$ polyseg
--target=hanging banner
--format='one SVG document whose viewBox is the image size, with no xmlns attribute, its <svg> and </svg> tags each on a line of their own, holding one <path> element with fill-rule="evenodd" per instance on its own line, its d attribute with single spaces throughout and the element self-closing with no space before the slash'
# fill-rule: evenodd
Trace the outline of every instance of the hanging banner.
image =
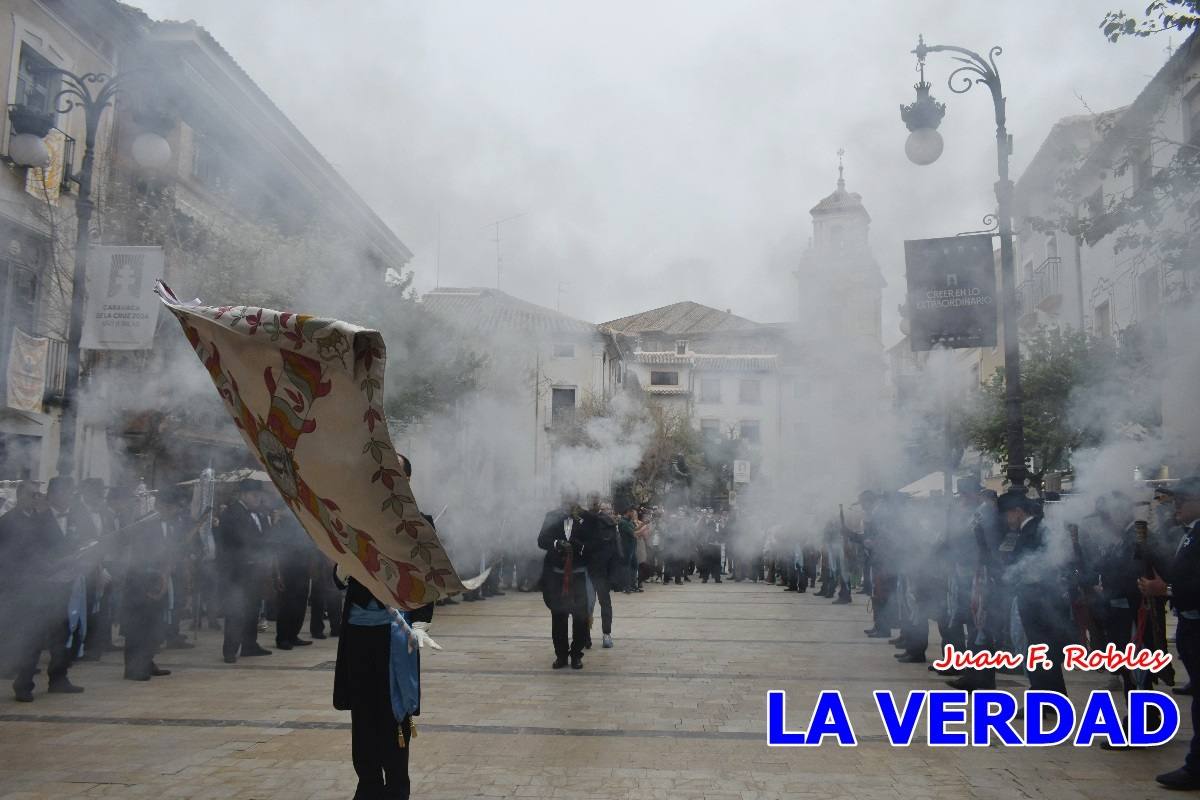
<svg viewBox="0 0 1200 800">
<path fill-rule="evenodd" d="M 995 282 L 995 267 L 991 234 L 905 241 L 907 292 L 911 347 L 913 351 L 925 351 L 940 347 L 952 349 L 996 346 L 998 301 Z"/>
<path fill-rule="evenodd" d="M 45 391 L 47 359 L 49 348 L 49 339 L 29 336 L 19 329 L 14 328 L 6 374 L 6 405 L 11 408 L 39 413 L 43 412 L 43 399 Z"/>
<path fill-rule="evenodd" d="M 735 460 L 733 463 L 733 481 L 737 484 L 749 484 L 751 475 L 751 465 L 750 461 L 744 460 Z"/>
<path fill-rule="evenodd" d="M 101 350 L 138 350 L 152 348 L 160 303 L 154 290 L 156 280 L 164 275 L 164 255 L 161 247 L 111 246 L 92 245 L 89 251 L 87 270 L 87 288 L 81 348 Z"/>
</svg>

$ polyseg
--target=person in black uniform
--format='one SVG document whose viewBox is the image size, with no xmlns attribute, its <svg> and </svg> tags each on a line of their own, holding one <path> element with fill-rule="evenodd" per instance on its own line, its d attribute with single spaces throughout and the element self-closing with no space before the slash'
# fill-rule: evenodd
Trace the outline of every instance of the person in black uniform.
<svg viewBox="0 0 1200 800">
<path fill-rule="evenodd" d="M 1010 533 L 998 549 L 1009 557 L 1008 582 L 1013 588 L 1022 625 L 1029 644 L 1043 644 L 1048 647 L 1047 658 L 1051 663 L 1050 667 L 1027 671 L 1031 689 L 1056 691 L 1066 695 L 1067 691 L 1062 669 L 1062 648 L 1070 642 L 1069 625 L 1070 615 L 1069 604 L 1057 575 L 1045 573 L 1046 550 L 1045 533 L 1037 501 L 1029 499 L 1023 489 L 1010 490 L 999 498 L 999 508 Z"/>
<path fill-rule="evenodd" d="M 309 631 L 313 639 L 326 639 L 325 622 L 328 617 L 330 636 L 336 638 L 340 636 L 343 611 L 343 593 L 333 581 L 328 577 L 333 567 L 330 558 L 317 550 L 313 555 L 313 576 L 311 584 Z"/>
<path fill-rule="evenodd" d="M 392 648 L 395 641 L 392 612 L 355 579 L 350 578 L 338 586 L 346 591 L 337 655 L 333 696 L 334 709 L 351 711 L 352 760 L 359 781 L 353 800 L 406 800 L 410 797 L 409 746 L 413 733 L 413 717 L 420 714 L 419 704 L 397 721 L 392 695 Z M 437 650 L 441 648 L 424 633 L 432 619 L 433 603 L 403 614 L 419 644 L 415 654 L 415 677 L 419 693 L 419 650 L 427 643 Z M 411 477 L 411 463 L 401 455 L 401 467 Z M 432 518 L 425 516 L 432 526 Z"/>
<path fill-rule="evenodd" d="M 12 539 L 11 548 L 5 547 L 13 558 L 14 575 L 20 576 L 20 591 L 15 599 L 16 609 L 13 617 L 20 625 L 14 649 L 15 676 L 13 688 L 16 699 L 21 702 L 33 702 L 34 677 L 41 651 L 47 650 L 51 656 L 47 671 L 49 682 L 48 691 L 52 693 L 78 693 L 84 690 L 68 681 L 70 658 L 67 648 L 69 634 L 68 607 L 75 577 L 70 573 L 71 543 L 60 517 L 65 519 L 73 488 L 72 478 L 55 477 L 48 484 L 49 507 L 40 507 L 40 499 L 35 491 L 22 498 L 27 489 L 20 490 L 14 521 L 4 535 Z"/>
<path fill-rule="evenodd" d="M 224 579 L 225 613 L 223 655 L 225 663 L 235 663 L 238 656 L 265 656 L 273 652 L 257 645 L 259 611 L 262 603 L 262 585 L 266 576 L 262 565 L 265 560 L 267 522 L 258 514 L 261 503 L 261 488 L 258 482 L 246 479 L 239 482 L 237 497 L 220 514 L 220 522 L 214 532 L 217 549 L 218 570 Z"/>
<path fill-rule="evenodd" d="M 272 510 L 272 522 L 271 529 L 277 564 L 276 579 L 276 647 L 281 650 L 290 650 L 295 647 L 312 645 L 312 641 L 300 638 L 309 597 L 310 566 L 315 546 L 290 510 L 283 508 Z"/>
<path fill-rule="evenodd" d="M 1176 641 L 1179 654 L 1190 677 L 1200 675 L 1200 477 L 1193 477 L 1181 481 L 1169 490 L 1175 505 L 1175 519 L 1184 529 L 1183 537 L 1172 554 L 1165 554 L 1154 560 L 1156 575 L 1151 578 L 1139 578 L 1137 582 L 1140 592 L 1149 597 L 1169 597 L 1177 615 Z M 1193 694 L 1191 701 L 1193 735 L 1184 765 L 1179 769 L 1156 776 L 1156 781 L 1167 788 L 1182 790 L 1200 790 L 1200 695 Z"/>
<path fill-rule="evenodd" d="M 118 527 L 117 544 L 123 556 L 122 582 L 121 629 L 124 636 L 124 680 L 148 681 L 153 677 L 169 675 L 170 671 L 161 669 L 153 661 L 162 634 L 167 585 L 166 548 L 161 518 L 158 513 L 138 519 L 136 498 L 132 487 L 120 486 L 109 490 L 109 502 L 116 514 Z"/>
<path fill-rule="evenodd" d="M 551 667 L 558 670 L 568 665 L 568 655 L 572 669 L 582 669 L 583 647 L 589 638 L 588 625 L 589 607 L 587 585 L 587 559 L 589 554 L 582 530 L 581 511 L 573 501 L 565 500 L 562 506 L 546 515 L 538 537 L 538 547 L 547 552 L 543 561 L 542 583 L 543 600 L 551 613 L 551 632 L 556 658 Z M 568 617 L 572 630 L 570 642 L 567 636 Z"/>
</svg>

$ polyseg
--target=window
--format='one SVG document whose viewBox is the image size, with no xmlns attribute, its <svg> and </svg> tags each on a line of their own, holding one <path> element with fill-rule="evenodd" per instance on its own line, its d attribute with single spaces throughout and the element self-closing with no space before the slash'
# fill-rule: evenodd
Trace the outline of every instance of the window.
<svg viewBox="0 0 1200 800">
<path fill-rule="evenodd" d="M 739 437 L 751 443 L 756 444 L 761 443 L 761 428 L 759 420 L 741 420 L 739 427 Z"/>
<path fill-rule="evenodd" d="M 572 343 L 558 343 L 553 346 L 553 357 L 558 358 L 575 358 L 575 345 Z"/>
<path fill-rule="evenodd" d="M 1133 188 L 1136 190 L 1144 188 L 1149 182 L 1153 176 L 1153 171 L 1152 154 L 1148 148 L 1134 155 L 1132 159 L 1132 170 Z"/>
<path fill-rule="evenodd" d="M 38 113 L 52 113 L 54 109 L 54 98 L 58 91 L 60 80 L 56 75 L 42 71 L 54 66 L 27 44 L 22 43 L 20 52 L 16 93 L 14 102 Z"/>
<path fill-rule="evenodd" d="M 676 340 L 676 355 L 683 356 L 687 354 L 689 344 L 688 340 Z"/>
<path fill-rule="evenodd" d="M 198 181 L 209 186 L 215 186 L 219 181 L 219 164 L 218 155 L 213 146 L 205 136 L 198 131 L 193 131 L 192 144 L 191 175 Z"/>
<path fill-rule="evenodd" d="M 705 440 L 716 440 L 721 438 L 721 424 L 719 419 L 701 419 L 700 424 L 700 428 L 702 436 Z"/>
<path fill-rule="evenodd" d="M 744 404 L 761 404 L 761 381 L 756 379 L 744 379 L 740 381 L 739 392 L 739 401 Z"/>
<path fill-rule="evenodd" d="M 1191 91 L 1184 100 L 1184 112 L 1185 134 L 1190 144 L 1200 144 L 1200 86 Z"/>
<path fill-rule="evenodd" d="M 1047 236 L 1046 243 L 1046 256 L 1047 260 L 1059 258 L 1057 238 L 1055 234 L 1051 234 Z"/>
<path fill-rule="evenodd" d="M 676 371 L 651 371 L 651 386 L 679 386 L 679 373 Z"/>
<path fill-rule="evenodd" d="M 700 382 L 700 403 L 720 404 L 721 400 L 721 382 L 719 378 L 702 378 Z"/>
<path fill-rule="evenodd" d="M 29 335 L 35 335 L 36 309 L 38 284 L 37 273 L 26 265 L 10 259 L 0 259 L 0 365 L 7 366 L 13 329 L 17 327 Z M 5 372 L 0 372 L 0 383 L 2 383 Z"/>
<path fill-rule="evenodd" d="M 552 421 L 553 425 L 568 425 L 574 422 L 576 406 L 576 388 L 553 388 L 551 401 Z"/>
<path fill-rule="evenodd" d="M 1106 301 L 1095 308 L 1094 325 L 1093 335 L 1100 337 L 1108 337 L 1112 335 L 1111 324 L 1110 302 Z"/>
<path fill-rule="evenodd" d="M 1161 292 L 1159 280 L 1159 269 L 1151 268 L 1139 275 L 1137 279 L 1137 293 L 1138 315 L 1140 321 L 1149 321 L 1158 315 Z"/>
<path fill-rule="evenodd" d="M 1023 280 L 1030 280 L 1033 276 L 1033 272 L 1034 264 L 1032 260 L 1030 260 L 1025 262 L 1023 266 Z"/>
</svg>

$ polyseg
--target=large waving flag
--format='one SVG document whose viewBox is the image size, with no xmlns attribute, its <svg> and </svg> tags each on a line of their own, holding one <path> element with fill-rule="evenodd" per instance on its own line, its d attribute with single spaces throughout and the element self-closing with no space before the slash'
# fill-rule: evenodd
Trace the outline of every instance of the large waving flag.
<svg viewBox="0 0 1200 800">
<path fill-rule="evenodd" d="M 386 604 L 411 609 L 466 589 L 456 573 L 432 525 L 421 515 L 390 439 L 383 409 L 385 346 L 380 333 L 340 321 L 246 306 L 214 307 L 183 303 L 160 281 L 157 290 L 198 355 L 245 440 L 293 512 L 320 549 L 335 560 L 342 574 L 354 577 Z"/>
</svg>

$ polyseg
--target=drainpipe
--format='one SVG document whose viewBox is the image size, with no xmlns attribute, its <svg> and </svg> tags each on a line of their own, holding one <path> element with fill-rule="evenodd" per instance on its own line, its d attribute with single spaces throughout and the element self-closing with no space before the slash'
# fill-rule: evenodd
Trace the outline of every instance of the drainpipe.
<svg viewBox="0 0 1200 800">
<path fill-rule="evenodd" d="M 1083 276 L 1081 252 L 1082 254 L 1082 244 L 1080 235 L 1074 237 L 1075 250 L 1077 297 L 1078 321 L 1078 330 L 1082 332 L 1084 329 L 1084 322 L 1085 316 L 1083 302 L 1083 291 L 1082 282 Z"/>
</svg>

